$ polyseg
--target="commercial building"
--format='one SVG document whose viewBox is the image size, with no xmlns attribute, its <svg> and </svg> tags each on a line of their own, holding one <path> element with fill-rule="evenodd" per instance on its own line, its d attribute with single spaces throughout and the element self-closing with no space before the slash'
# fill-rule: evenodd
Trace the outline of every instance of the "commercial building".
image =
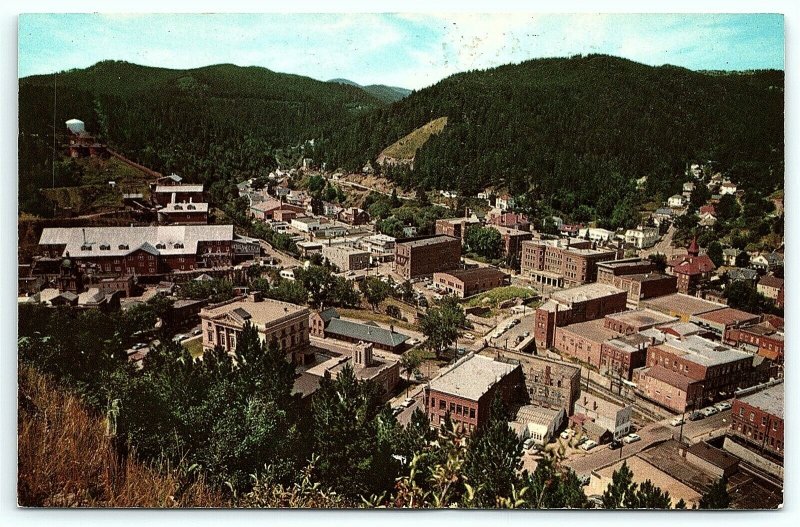
<svg viewBox="0 0 800 527">
<path fill-rule="evenodd" d="M 728 329 L 723 340 L 729 344 L 759 355 L 779 364 L 784 363 L 784 333 L 782 328 L 777 328 L 768 321 L 748 326 Z"/>
<path fill-rule="evenodd" d="M 373 322 L 362 323 L 341 319 L 338 312 L 333 307 L 319 313 L 313 312 L 309 315 L 309 321 L 310 331 L 313 336 L 321 338 L 330 338 L 353 344 L 361 342 L 373 344 L 374 348 L 401 354 L 406 348 L 406 342 L 410 336 L 394 331 L 393 327 L 386 329 L 378 326 Z"/>
<path fill-rule="evenodd" d="M 395 357 L 374 352 L 372 343 L 357 342 L 353 347 L 352 354 L 332 358 L 308 369 L 304 374 L 324 378 L 329 378 L 335 380 L 345 367 L 350 366 L 356 378 L 361 381 L 371 381 L 380 388 L 383 399 L 388 400 L 393 394 L 399 380 L 399 361 Z"/>
<path fill-rule="evenodd" d="M 152 192 L 152 198 L 155 203 L 162 206 L 166 206 L 170 203 L 189 202 L 201 203 L 205 202 L 202 184 L 171 184 L 167 185 L 157 185 Z"/>
<path fill-rule="evenodd" d="M 757 287 L 757 291 L 766 297 L 775 301 L 778 307 L 783 307 L 784 300 L 784 280 L 773 275 L 764 275 L 758 282 Z"/>
<path fill-rule="evenodd" d="M 303 364 L 308 351 L 309 341 L 309 312 L 307 308 L 288 303 L 271 300 L 261 300 L 260 295 L 254 294 L 246 299 L 240 298 L 205 308 L 200 311 L 204 350 L 212 350 L 217 346 L 230 353 L 235 352 L 237 341 L 244 327 L 248 323 L 255 327 L 261 340 L 268 344 L 277 344 L 294 364 Z"/>
<path fill-rule="evenodd" d="M 601 344 L 599 369 L 601 374 L 624 379 L 631 380 L 635 369 L 645 366 L 648 346 L 663 342 L 663 341 L 639 333 L 629 334 L 607 340 Z"/>
<path fill-rule="evenodd" d="M 338 220 L 353 226 L 359 226 L 368 224 L 370 221 L 370 217 L 368 213 L 362 209 L 355 207 L 349 207 L 337 213 L 337 218 Z"/>
<path fill-rule="evenodd" d="M 208 203 L 195 203 L 190 201 L 188 202 L 171 202 L 162 208 L 158 210 L 159 223 L 170 224 L 199 225 L 208 224 L 208 211 L 209 207 Z"/>
<path fill-rule="evenodd" d="M 532 405 L 523 405 L 518 409 L 513 423 L 517 425 L 521 432 L 521 438 L 526 439 L 531 438 L 538 446 L 544 446 L 550 442 L 566 420 L 566 413 L 562 407 L 556 410 Z"/>
<path fill-rule="evenodd" d="M 446 271 L 456 269 L 460 266 L 461 250 L 461 239 L 443 235 L 437 235 L 430 237 L 411 238 L 395 242 L 395 270 L 402 278 L 409 280 L 419 277 L 432 275 L 436 272 Z"/>
<path fill-rule="evenodd" d="M 521 273 L 537 283 L 555 287 L 568 287 L 596 281 L 597 277 L 597 263 L 615 259 L 618 253 L 613 250 L 599 250 L 591 248 L 593 243 L 585 240 L 568 238 L 556 240 L 530 240 L 521 242 Z"/>
<path fill-rule="evenodd" d="M 609 431 L 614 439 L 620 439 L 629 433 L 631 429 L 632 419 L 632 405 L 621 406 L 596 396 L 587 392 L 581 392 L 575 404 L 575 416 L 585 416 L 594 423 L 604 429 Z"/>
<path fill-rule="evenodd" d="M 612 286 L 595 283 L 555 292 L 550 297 L 548 301 L 536 309 L 534 335 L 537 348 L 544 349 L 553 346 L 556 328 L 573 324 L 601 318 L 608 314 L 625 310 L 627 296 L 625 292 Z"/>
<path fill-rule="evenodd" d="M 360 240 L 359 245 L 360 247 L 370 253 L 373 262 L 386 262 L 394 260 L 396 238 L 385 234 L 376 234 Z"/>
<path fill-rule="evenodd" d="M 677 317 L 666 315 L 662 313 L 648 309 L 635 309 L 606 315 L 604 319 L 604 323 L 606 327 L 621 334 L 628 335 L 634 334 L 642 331 L 678 321 Z"/>
<path fill-rule="evenodd" d="M 684 322 L 689 322 L 692 316 L 693 316 L 728 307 L 724 304 L 710 301 L 680 293 L 658 297 L 645 300 L 640 303 L 640 307 L 654 310 L 668 315 L 673 317 L 677 317 Z"/>
<path fill-rule="evenodd" d="M 469 269 L 460 269 L 442 272 L 433 273 L 433 284 L 439 290 L 454 295 L 459 298 L 466 298 L 510 283 L 510 276 L 496 268 L 488 267 L 481 267 Z"/>
<path fill-rule="evenodd" d="M 457 218 L 453 218 L 437 219 L 435 222 L 435 235 L 442 235 L 461 239 L 463 241 L 466 235 L 466 232 L 469 227 L 475 225 L 480 225 L 480 221 L 475 217 L 465 218 L 467 217 L 461 217 Z"/>
<path fill-rule="evenodd" d="M 752 394 L 737 398 L 732 402 L 731 421 L 728 436 L 734 438 L 756 452 L 766 452 L 782 460 L 784 455 L 784 387 L 782 383 Z"/>
<path fill-rule="evenodd" d="M 628 304 L 633 307 L 638 306 L 641 301 L 651 298 L 677 293 L 677 277 L 655 273 L 648 273 L 646 274 L 637 274 L 614 276 L 610 284 L 620 289 L 625 290 L 628 294 Z"/>
<path fill-rule="evenodd" d="M 618 333 L 605 327 L 604 319 L 597 319 L 556 328 L 555 333 L 554 346 L 561 354 L 598 368 L 600 367 L 601 357 L 601 348 L 603 343 L 618 336 Z"/>
<path fill-rule="evenodd" d="M 487 213 L 486 220 L 487 224 L 510 228 L 513 229 L 526 231 L 530 231 L 530 222 L 527 216 L 520 213 L 502 212 L 495 209 Z"/>
<path fill-rule="evenodd" d="M 644 227 L 640 226 L 635 229 L 628 229 L 625 234 L 625 242 L 630 245 L 638 249 L 644 249 L 654 246 L 660 239 L 659 229 L 655 227 Z"/>
<path fill-rule="evenodd" d="M 527 397 L 530 404 L 553 409 L 563 409 L 567 415 L 571 415 L 580 390 L 580 368 L 566 363 L 543 358 L 530 354 L 496 348 L 488 347 L 481 350 L 481 354 L 492 357 L 496 360 L 514 365 L 519 365 L 522 369 Z"/>
<path fill-rule="evenodd" d="M 697 324 L 700 327 L 710 332 L 719 339 L 723 339 L 730 329 L 742 326 L 752 325 L 760 321 L 760 316 L 733 308 L 727 307 L 724 308 L 696 315 L 690 317 L 690 322 Z"/>
<path fill-rule="evenodd" d="M 493 399 L 497 396 L 508 407 L 519 400 L 524 391 L 524 382 L 520 365 L 497 361 L 481 355 L 469 353 L 453 364 L 441 370 L 439 374 L 430 381 L 424 390 L 426 409 L 432 426 L 438 426 L 449 412 L 451 420 L 466 431 L 471 433 L 489 420 Z"/>
<path fill-rule="evenodd" d="M 628 275 L 648 274 L 655 271 L 655 264 L 648 259 L 632 258 L 621 259 L 599 262 L 597 265 L 597 282 L 610 285 L 614 285 L 614 278 L 619 276 Z"/>
<path fill-rule="evenodd" d="M 59 258 L 68 255 L 73 261 L 98 273 L 144 275 L 155 275 L 171 272 L 232 265 L 235 255 L 233 246 L 234 238 L 232 225 L 189 225 L 185 226 L 103 227 L 92 227 L 44 228 L 39 243 L 40 254 L 49 258 Z"/>
<path fill-rule="evenodd" d="M 324 245 L 322 249 L 322 256 L 335 266 L 342 272 L 353 271 L 368 268 L 370 263 L 370 253 L 361 249 L 346 245 Z"/>
</svg>

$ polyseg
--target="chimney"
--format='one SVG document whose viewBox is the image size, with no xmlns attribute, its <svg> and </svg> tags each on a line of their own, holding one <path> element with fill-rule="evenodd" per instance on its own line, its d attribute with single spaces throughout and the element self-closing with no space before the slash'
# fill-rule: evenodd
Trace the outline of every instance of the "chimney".
<svg viewBox="0 0 800 527">
<path fill-rule="evenodd" d="M 261 291 L 253 291 L 248 294 L 248 300 L 252 302 L 261 302 L 262 300 L 262 295 Z"/>
<path fill-rule="evenodd" d="M 176 203 L 176 194 L 174 191 L 171 195 L 171 203 Z"/>
</svg>

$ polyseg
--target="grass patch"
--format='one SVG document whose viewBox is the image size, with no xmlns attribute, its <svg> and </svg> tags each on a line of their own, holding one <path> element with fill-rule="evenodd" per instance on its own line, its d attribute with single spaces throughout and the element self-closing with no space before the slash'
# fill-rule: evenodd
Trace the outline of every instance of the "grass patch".
<svg viewBox="0 0 800 527">
<path fill-rule="evenodd" d="M 447 123 L 448 118 L 445 116 L 431 121 L 421 127 L 416 129 L 383 150 L 380 155 L 397 159 L 413 159 L 418 149 L 427 142 L 432 135 L 439 134 L 444 128 Z"/>
<path fill-rule="evenodd" d="M 336 308 L 341 316 L 362 320 L 366 320 L 388 324 L 393 324 L 397 328 L 402 328 L 415 331 L 419 329 L 414 325 L 391 317 L 381 313 L 376 313 L 370 310 L 362 309 Z"/>
<path fill-rule="evenodd" d="M 187 341 L 182 344 L 187 350 L 193 358 L 197 358 L 203 355 L 202 336 L 199 336 Z"/>
<path fill-rule="evenodd" d="M 483 306 L 488 307 L 497 307 L 497 305 L 505 301 L 516 298 L 521 298 L 524 300 L 535 296 L 535 292 L 529 289 L 517 286 L 505 286 L 490 290 L 468 300 L 465 305 L 469 307 Z"/>
</svg>

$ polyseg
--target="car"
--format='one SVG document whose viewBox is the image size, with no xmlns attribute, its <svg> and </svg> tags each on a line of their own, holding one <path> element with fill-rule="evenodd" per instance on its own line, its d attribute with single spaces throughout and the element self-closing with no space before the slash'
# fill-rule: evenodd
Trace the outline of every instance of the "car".
<svg viewBox="0 0 800 527">
<path fill-rule="evenodd" d="M 197 336 L 201 334 L 202 333 L 202 329 L 201 328 L 197 328 L 193 330 L 192 333 L 193 336 Z"/>
<path fill-rule="evenodd" d="M 730 409 L 732 406 L 730 402 L 725 401 L 715 404 L 714 406 L 718 409 L 717 410 L 721 412 Z"/>
<path fill-rule="evenodd" d="M 685 423 L 685 419 L 683 415 L 675 417 L 671 420 L 670 421 L 670 425 L 673 426 L 678 426 L 684 423 Z"/>
<path fill-rule="evenodd" d="M 718 413 L 719 413 L 719 411 L 716 407 L 712 406 L 708 406 L 710 407 L 703 408 L 700 412 L 707 417 L 709 417 Z"/>
<path fill-rule="evenodd" d="M 186 339 L 188 335 L 184 334 L 178 334 L 174 336 L 172 340 L 175 342 L 179 342 Z"/>
<path fill-rule="evenodd" d="M 407 398 L 402 404 L 403 408 L 407 408 L 414 404 L 414 399 L 412 398 Z"/>
<path fill-rule="evenodd" d="M 595 441 L 591 440 L 587 440 L 581 444 L 579 448 L 587 452 L 592 449 L 598 445 Z"/>
<path fill-rule="evenodd" d="M 689 420 L 692 421 L 696 421 L 704 419 L 706 416 L 702 413 L 698 411 L 696 411 L 691 414 L 690 413 Z"/>
<path fill-rule="evenodd" d="M 638 434 L 632 433 L 623 438 L 623 442 L 627 444 L 630 444 L 641 440 L 641 438 Z"/>
<path fill-rule="evenodd" d="M 535 446 L 535 440 L 532 438 L 527 438 L 523 443 L 523 449 L 528 450 Z"/>
<path fill-rule="evenodd" d="M 622 447 L 622 442 L 618 440 L 613 440 L 609 445 L 609 450 L 614 450 L 618 449 Z"/>
<path fill-rule="evenodd" d="M 393 415 L 396 416 L 400 414 L 405 409 L 401 406 L 393 406 L 392 409 Z"/>
<path fill-rule="evenodd" d="M 569 429 L 562 432 L 561 431 L 560 437 L 565 440 L 570 438 L 573 434 L 571 429 Z"/>
<path fill-rule="evenodd" d="M 415 372 L 414 375 L 415 380 L 420 381 L 424 380 L 424 375 L 419 372 Z"/>
<path fill-rule="evenodd" d="M 467 339 L 471 340 L 475 340 L 475 336 L 471 333 L 465 333 L 463 336 Z"/>
</svg>

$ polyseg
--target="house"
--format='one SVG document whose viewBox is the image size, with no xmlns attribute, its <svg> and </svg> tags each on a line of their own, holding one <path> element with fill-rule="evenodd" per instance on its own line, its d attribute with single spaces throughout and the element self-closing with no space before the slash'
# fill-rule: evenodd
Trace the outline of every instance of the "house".
<svg viewBox="0 0 800 527">
<path fill-rule="evenodd" d="M 700 215 L 709 214 L 716 217 L 717 214 L 715 205 L 711 204 L 706 204 L 708 205 L 703 205 L 699 207 L 698 212 Z"/>
<path fill-rule="evenodd" d="M 504 193 L 496 198 L 495 206 L 502 211 L 510 210 L 514 208 L 516 204 L 515 200 L 509 193 Z"/>
<path fill-rule="evenodd" d="M 338 220 L 353 226 L 367 225 L 370 221 L 370 217 L 368 213 L 362 209 L 355 207 L 350 207 L 338 212 L 337 217 Z"/>
<path fill-rule="evenodd" d="M 739 281 L 746 281 L 755 284 L 759 277 L 759 275 L 757 271 L 753 269 L 733 267 L 727 270 L 726 273 L 728 279 L 731 283 Z"/>
<path fill-rule="evenodd" d="M 507 407 L 521 398 L 524 384 L 520 365 L 497 361 L 485 356 L 469 353 L 451 365 L 444 368 L 424 388 L 424 402 L 432 426 L 440 426 L 448 413 L 454 423 L 465 431 L 471 433 L 489 420 L 493 400 L 497 396 Z"/>
<path fill-rule="evenodd" d="M 644 227 L 640 226 L 635 229 L 630 229 L 625 232 L 625 242 L 638 249 L 643 249 L 651 247 L 657 243 L 660 239 L 660 236 L 658 228 L 652 227 Z"/>
<path fill-rule="evenodd" d="M 598 228 L 584 228 L 579 230 L 578 237 L 597 243 L 605 243 L 614 238 L 615 234 L 614 232 L 606 229 Z"/>
<path fill-rule="evenodd" d="M 667 203 L 668 207 L 673 208 L 683 208 L 686 202 L 686 199 L 683 195 L 678 194 L 668 197 Z"/>
<path fill-rule="evenodd" d="M 262 300 L 260 294 L 254 293 L 245 298 L 238 297 L 223 303 L 208 306 L 200 311 L 200 315 L 204 350 L 213 350 L 217 345 L 229 353 L 235 353 L 237 341 L 244 327 L 248 323 L 255 327 L 262 342 L 278 345 L 293 364 L 304 364 L 309 350 L 309 312 L 308 308 L 274 300 Z"/>
<path fill-rule="evenodd" d="M 694 190 L 695 190 L 695 183 L 692 181 L 688 182 L 685 182 L 682 187 L 682 194 L 687 198 L 689 198 Z"/>
<path fill-rule="evenodd" d="M 784 258 L 782 254 L 777 252 L 771 253 L 762 253 L 755 256 L 750 260 L 750 266 L 754 268 L 768 273 L 773 271 L 778 268 L 783 267 L 784 263 Z"/>
<path fill-rule="evenodd" d="M 672 221 L 674 217 L 674 212 L 671 208 L 663 207 L 664 208 L 659 208 L 654 211 L 651 217 L 656 226 L 660 227 L 663 223 Z"/>
<path fill-rule="evenodd" d="M 723 262 L 725 266 L 735 267 L 737 264 L 737 260 L 744 251 L 731 247 L 723 249 Z"/>
<path fill-rule="evenodd" d="M 737 186 L 733 183 L 729 181 L 724 181 L 721 185 L 718 192 L 722 195 L 736 195 L 737 191 Z"/>
<path fill-rule="evenodd" d="M 784 280 L 773 275 L 764 275 L 758 282 L 757 291 L 767 298 L 775 301 L 778 307 L 783 307 L 784 287 Z"/>
<path fill-rule="evenodd" d="M 717 221 L 716 217 L 712 214 L 708 213 L 702 213 L 699 217 L 698 221 L 698 225 L 705 228 L 713 227 Z"/>
</svg>

